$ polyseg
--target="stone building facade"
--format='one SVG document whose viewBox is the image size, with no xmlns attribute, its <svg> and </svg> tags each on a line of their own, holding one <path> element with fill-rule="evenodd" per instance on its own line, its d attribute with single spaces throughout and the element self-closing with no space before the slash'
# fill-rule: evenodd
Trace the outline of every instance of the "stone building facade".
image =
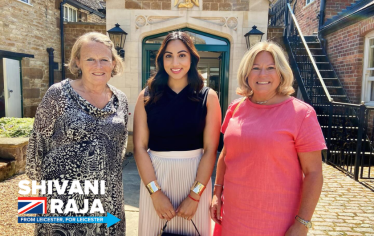
<svg viewBox="0 0 374 236">
<path fill-rule="evenodd" d="M 201 73 L 206 77 L 206 86 L 218 88 L 213 82 L 217 82 L 216 78 L 220 78 L 220 89 L 216 89 L 219 96 L 223 115 L 229 103 L 238 97 L 235 92 L 238 85 L 236 77 L 240 61 L 247 50 L 246 40 L 244 36 L 255 24 L 264 33 L 263 40 L 267 37 L 269 0 L 196 0 L 192 1 L 184 0 L 177 1 L 173 0 L 106 0 L 106 6 L 107 16 L 106 20 L 107 30 L 113 27 L 117 22 L 122 29 L 128 33 L 125 45 L 125 73 L 111 79 L 110 83 L 125 92 L 129 100 L 129 110 L 130 114 L 129 129 L 131 134 L 133 123 L 133 112 L 138 95 L 144 87 L 146 81 L 151 73 L 155 71 L 154 64 L 154 57 L 164 36 L 169 32 L 177 30 L 188 31 L 193 39 L 201 57 L 198 67 Z M 218 64 L 227 66 L 218 68 Z M 219 48 L 225 48 L 221 52 Z"/>
<path fill-rule="evenodd" d="M 39 1 L 35 0 L 2 0 L 0 3 L 0 117 L 7 115 L 4 110 L 6 106 L 11 107 L 9 98 L 14 98 L 13 93 L 4 90 L 4 88 L 9 72 L 18 68 L 21 80 L 17 88 L 20 92 L 20 112 L 15 115 L 9 112 L 7 116 L 16 116 L 33 117 L 37 107 L 49 86 L 49 59 L 47 48 L 54 48 L 54 62 L 58 65 L 54 69 L 54 75 L 55 81 L 60 81 L 62 68 L 61 57 L 60 14 L 60 0 Z M 63 6 L 71 8 L 76 17 L 72 19 L 77 22 L 92 22 L 93 25 L 99 25 L 100 31 L 105 27 L 105 15 L 99 12 L 99 1 L 75 0 L 71 0 Z M 87 26 L 82 26 L 82 30 L 78 30 L 73 34 L 79 34 L 85 32 L 89 29 L 96 30 L 95 26 Z M 6 63 L 11 60 L 13 67 L 7 68 Z M 64 26 L 70 30 L 71 26 L 65 22 Z M 8 96 L 8 102 L 4 97 Z M 20 61 L 19 66 L 16 61 Z"/>
<path fill-rule="evenodd" d="M 60 11 L 54 1 L 34 1 L 32 5 L 19 1 L 7 0 L 0 2 L 0 50 L 33 55 L 33 58 L 24 58 L 21 63 L 22 73 L 23 112 L 26 117 L 32 116 L 35 112 L 36 107 L 48 88 L 48 55 L 46 48 L 53 48 L 56 50 L 55 57 L 56 62 L 60 61 L 59 20 Z M 3 84 L 4 79 L 2 74 L 1 83 Z M 3 60 L 1 60 L 1 68 L 3 64 Z"/>
</svg>

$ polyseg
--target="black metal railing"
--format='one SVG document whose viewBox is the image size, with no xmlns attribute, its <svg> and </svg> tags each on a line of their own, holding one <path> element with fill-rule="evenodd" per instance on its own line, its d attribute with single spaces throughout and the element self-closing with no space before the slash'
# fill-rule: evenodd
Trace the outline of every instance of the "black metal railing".
<svg viewBox="0 0 374 236">
<path fill-rule="evenodd" d="M 269 25 L 272 26 L 285 26 L 285 12 L 287 5 L 287 0 L 278 0 L 278 1 L 270 6 L 269 13 Z"/>
<path fill-rule="evenodd" d="M 325 162 L 333 165 L 344 172 L 353 177 L 357 180 L 358 178 L 358 161 L 360 157 L 360 153 L 362 142 L 358 137 L 363 135 L 358 135 L 358 131 L 362 132 L 363 129 L 364 113 L 363 113 L 365 106 L 355 104 L 331 102 L 329 106 L 328 123 L 328 127 L 322 126 L 321 127 L 324 132 L 325 137 L 327 137 L 327 144 L 328 148 Z"/>
<path fill-rule="evenodd" d="M 362 133 L 358 133 L 362 140 L 361 151 L 358 164 L 360 173 L 359 174 L 359 179 L 374 179 L 374 125 L 373 127 L 374 121 L 374 107 L 365 106 L 365 111 L 364 115 L 365 115 L 364 123 L 362 127 Z M 364 143 L 364 138 L 367 138 Z M 360 132 L 360 127 L 359 130 Z"/>
<path fill-rule="evenodd" d="M 369 107 L 363 104 L 357 104 L 334 102 L 329 103 L 328 126 L 321 126 L 322 129 L 326 138 L 328 148 L 325 162 L 334 166 L 352 177 L 356 180 L 363 179 L 374 179 L 374 150 L 373 146 L 374 136 L 373 123 L 374 125 L 374 107 Z"/>
<path fill-rule="evenodd" d="M 332 101 L 332 99 L 319 70 L 317 66 L 314 58 L 302 33 L 295 16 L 293 12 L 289 3 L 287 3 L 287 8 L 285 14 L 285 21 L 286 25 L 285 34 L 285 39 L 290 49 L 292 55 L 290 55 L 293 59 L 291 65 L 293 69 L 298 71 L 298 73 L 295 73 L 298 84 L 305 100 L 312 105 L 315 104 L 322 104 L 327 103 Z"/>
<path fill-rule="evenodd" d="M 356 180 L 363 179 L 374 179 L 374 107 L 349 103 L 345 92 L 337 78 L 335 72 L 332 68 L 327 68 L 330 64 L 324 50 L 320 44 L 318 38 L 312 36 L 304 37 L 291 7 L 287 0 L 287 7 L 284 14 L 285 29 L 284 34 L 285 44 L 289 52 L 290 62 L 292 68 L 300 90 L 305 101 L 313 106 L 317 113 L 318 119 L 325 137 L 328 149 L 327 154 L 324 161 L 334 166 L 352 177 Z M 341 101 L 347 101 L 347 103 L 334 101 L 332 96 L 338 100 L 341 96 Z M 328 87 L 333 92 L 333 96 L 329 93 Z M 308 47 L 313 44 L 313 48 Z"/>
</svg>

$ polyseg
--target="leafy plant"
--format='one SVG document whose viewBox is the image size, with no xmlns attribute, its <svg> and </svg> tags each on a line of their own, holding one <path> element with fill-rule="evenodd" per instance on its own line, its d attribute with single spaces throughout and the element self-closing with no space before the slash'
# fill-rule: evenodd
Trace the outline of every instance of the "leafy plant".
<svg viewBox="0 0 374 236">
<path fill-rule="evenodd" d="M 33 128 L 34 118 L 22 118 L 2 117 L 4 118 L 0 118 L 0 137 L 29 137 Z"/>
</svg>

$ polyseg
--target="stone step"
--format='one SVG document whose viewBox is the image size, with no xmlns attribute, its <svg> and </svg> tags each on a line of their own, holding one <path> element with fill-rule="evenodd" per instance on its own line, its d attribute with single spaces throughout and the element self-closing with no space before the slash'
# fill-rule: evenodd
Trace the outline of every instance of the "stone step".
<svg viewBox="0 0 374 236">
<path fill-rule="evenodd" d="M 8 179 L 14 175 L 16 174 L 16 161 L 14 160 L 12 161 L 8 161 L 0 162 L 0 182 L 4 181 L 4 180 Z"/>
<path fill-rule="evenodd" d="M 25 172 L 26 160 L 26 151 L 28 142 L 28 138 L 0 138 L 0 161 L 1 165 L 0 172 L 0 182 L 11 177 L 16 174 L 20 174 Z"/>
</svg>

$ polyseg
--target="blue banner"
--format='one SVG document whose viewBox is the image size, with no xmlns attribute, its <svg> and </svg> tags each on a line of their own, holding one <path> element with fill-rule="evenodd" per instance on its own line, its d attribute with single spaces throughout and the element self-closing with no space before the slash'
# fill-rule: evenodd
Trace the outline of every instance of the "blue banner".
<svg viewBox="0 0 374 236">
<path fill-rule="evenodd" d="M 54 217 L 31 217 L 23 216 L 18 217 L 18 223 L 105 223 L 107 224 L 107 228 L 120 221 L 120 219 L 116 217 L 109 213 L 108 212 L 106 217 L 62 217 L 58 216 Z"/>
</svg>

